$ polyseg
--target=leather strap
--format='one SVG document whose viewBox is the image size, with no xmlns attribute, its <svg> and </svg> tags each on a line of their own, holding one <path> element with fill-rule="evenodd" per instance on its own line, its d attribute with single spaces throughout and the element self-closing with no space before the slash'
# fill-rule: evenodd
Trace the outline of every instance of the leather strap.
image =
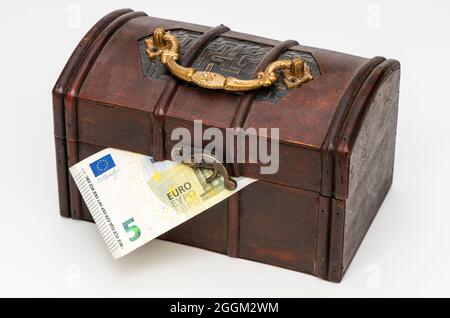
<svg viewBox="0 0 450 318">
<path fill-rule="evenodd" d="M 234 257 L 239 257 L 239 218 L 240 220 L 239 213 L 240 209 L 239 204 L 239 191 L 227 199 L 228 215 L 228 255 Z M 232 122 L 232 127 L 236 129 L 243 129 L 245 122 L 254 99 L 257 93 L 256 90 L 245 94 L 240 101 Z M 265 69 L 272 61 L 276 60 L 287 50 L 293 46 L 298 45 L 298 42 L 291 40 L 287 40 L 275 46 L 265 55 L 256 68 L 254 72 L 254 77 L 259 72 Z M 237 177 L 240 176 L 239 165 L 236 161 L 236 157 L 232 166 L 232 175 Z"/>
<path fill-rule="evenodd" d="M 92 27 L 79 43 L 70 57 L 59 77 L 52 91 L 53 98 L 54 120 L 54 130 L 57 167 L 58 186 L 59 204 L 60 214 L 66 217 L 71 217 L 70 205 L 69 182 L 69 173 L 67 159 L 66 130 L 66 118 L 64 100 L 64 95 L 72 78 L 76 73 L 79 67 L 83 62 L 86 55 L 94 41 L 105 28 L 113 21 L 120 16 L 133 11 L 130 9 L 121 9 L 112 12 L 105 16 Z"/>
<path fill-rule="evenodd" d="M 79 91 L 88 73 L 104 46 L 113 34 L 122 26 L 129 21 L 137 17 L 146 16 L 145 12 L 129 12 L 118 17 L 105 28 L 97 37 L 90 47 L 85 57 L 83 62 L 78 69 L 67 88 L 64 101 L 65 107 L 66 129 L 66 141 L 68 166 L 75 164 L 79 161 L 78 137 L 77 104 Z M 70 179 L 69 183 L 70 205 L 72 218 L 77 219 L 81 218 L 82 204 L 81 196 L 74 181 Z"/>
<path fill-rule="evenodd" d="M 172 76 L 168 81 L 157 103 L 153 112 L 153 157 L 158 161 L 165 159 L 165 116 L 173 98 L 178 90 L 180 82 Z M 221 24 L 211 29 L 200 36 L 188 50 L 185 55 L 181 59 L 180 64 L 183 66 L 188 67 L 192 65 L 200 53 L 210 42 L 223 33 L 229 31 L 229 28 Z"/>
</svg>

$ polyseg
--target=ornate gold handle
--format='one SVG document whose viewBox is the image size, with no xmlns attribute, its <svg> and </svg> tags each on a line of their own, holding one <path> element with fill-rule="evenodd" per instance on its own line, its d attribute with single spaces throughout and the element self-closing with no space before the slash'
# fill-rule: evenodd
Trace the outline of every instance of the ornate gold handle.
<svg viewBox="0 0 450 318">
<path fill-rule="evenodd" d="M 297 87 L 313 79 L 309 66 L 300 58 L 296 58 L 276 61 L 269 64 L 263 72 L 259 72 L 255 79 L 247 80 L 243 80 L 232 77 L 225 77 L 215 72 L 203 71 L 199 71 L 191 67 L 183 67 L 177 63 L 180 55 L 180 46 L 176 37 L 161 28 L 156 28 L 152 37 L 144 41 L 147 47 L 146 54 L 151 59 L 160 58 L 160 62 L 165 65 L 170 72 L 178 78 L 187 82 L 192 83 L 204 88 L 213 89 L 222 89 L 228 91 L 247 91 L 270 86 L 275 82 L 278 76 L 276 70 L 282 70 L 287 88 L 292 88 Z"/>
</svg>

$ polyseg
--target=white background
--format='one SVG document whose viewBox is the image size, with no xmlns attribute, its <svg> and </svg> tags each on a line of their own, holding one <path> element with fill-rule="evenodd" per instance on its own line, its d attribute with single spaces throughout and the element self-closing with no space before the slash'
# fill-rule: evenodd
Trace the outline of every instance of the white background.
<svg viewBox="0 0 450 318">
<path fill-rule="evenodd" d="M 55 1 L 11 1 L 3 4 L 0 16 L 1 145 L 0 164 L 0 296 L 267 296 L 305 297 L 316 296 L 450 296 L 450 215 L 449 211 L 450 149 L 449 145 L 450 131 L 449 79 L 450 63 L 450 1 L 254 1 Z M 292 38 L 306 45 L 321 47 L 367 57 L 379 55 L 397 59 L 402 63 L 402 73 L 394 184 L 341 284 L 330 283 L 308 275 L 240 259 L 236 259 L 190 247 L 156 240 L 121 260 L 113 261 L 94 224 L 59 217 L 53 138 L 51 89 L 74 48 L 82 37 L 96 21 L 111 11 L 123 7 L 146 11 L 149 15 L 213 26 L 223 23 L 234 30 L 282 40 Z"/>
</svg>

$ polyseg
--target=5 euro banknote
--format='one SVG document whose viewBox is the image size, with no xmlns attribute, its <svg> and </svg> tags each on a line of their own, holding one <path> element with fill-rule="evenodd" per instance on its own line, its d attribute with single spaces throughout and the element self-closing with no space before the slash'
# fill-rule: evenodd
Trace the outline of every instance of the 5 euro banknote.
<svg viewBox="0 0 450 318">
<path fill-rule="evenodd" d="M 206 182 L 207 177 L 212 173 L 209 169 L 193 168 L 187 165 L 170 161 L 154 162 L 151 157 L 131 152 L 111 148 L 107 148 L 81 161 L 70 168 L 70 172 L 108 248 L 114 258 L 120 258 L 155 238 L 213 206 L 256 180 L 244 177 L 236 178 L 237 186 L 235 190 L 231 191 L 225 189 L 222 177 L 217 177 L 211 182 Z"/>
</svg>

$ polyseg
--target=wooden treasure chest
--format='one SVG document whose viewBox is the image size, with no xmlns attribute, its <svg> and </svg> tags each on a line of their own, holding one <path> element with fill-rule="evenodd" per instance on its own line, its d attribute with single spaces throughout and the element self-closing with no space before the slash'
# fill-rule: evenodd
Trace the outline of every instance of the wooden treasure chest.
<svg viewBox="0 0 450 318">
<path fill-rule="evenodd" d="M 83 38 L 68 61 L 53 90 L 54 121 L 60 208 L 61 216 L 92 221 L 91 216 L 68 172 L 68 167 L 108 146 L 152 156 L 156 160 L 172 159 L 176 142 L 170 138 L 175 129 L 182 127 L 195 133 L 195 123 L 199 122 L 202 128 L 232 129 L 243 132 L 251 127 L 262 140 L 278 143 L 276 173 L 262 173 L 266 163 L 253 158 L 247 148 L 243 149 L 245 161 L 230 161 L 223 158 L 236 158 L 236 154 L 230 152 L 243 147 L 235 138 L 224 143 L 224 154 L 216 157 L 224 169 L 223 178 L 231 181 L 236 175 L 259 179 L 226 200 L 163 235 L 162 239 L 311 274 L 330 281 L 340 281 L 392 184 L 399 88 L 400 66 L 399 61 L 376 57 L 369 59 L 301 45 L 291 40 L 282 42 L 232 31 L 226 26 L 209 27 L 151 17 L 141 12 L 126 9 L 114 11 L 102 18 Z M 278 128 L 277 136 L 261 133 Z M 197 145 L 191 145 L 193 149 L 205 147 L 206 140 Z"/>
</svg>

